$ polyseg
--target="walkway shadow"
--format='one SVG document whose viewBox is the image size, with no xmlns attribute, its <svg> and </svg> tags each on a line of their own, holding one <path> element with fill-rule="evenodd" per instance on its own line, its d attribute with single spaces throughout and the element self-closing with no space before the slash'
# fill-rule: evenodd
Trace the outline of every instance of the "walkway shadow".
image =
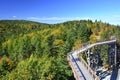
<svg viewBox="0 0 120 80">
<path fill-rule="evenodd" d="M 116 80 L 117 78 L 118 72 L 118 68 L 115 68 L 112 73 L 110 80 Z"/>
</svg>

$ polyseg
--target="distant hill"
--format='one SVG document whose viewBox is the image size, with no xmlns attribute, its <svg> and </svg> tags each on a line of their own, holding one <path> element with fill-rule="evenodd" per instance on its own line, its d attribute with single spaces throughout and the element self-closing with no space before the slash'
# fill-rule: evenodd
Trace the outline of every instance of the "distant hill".
<svg viewBox="0 0 120 80">
<path fill-rule="evenodd" d="M 41 30 L 49 27 L 49 24 L 35 22 L 31 21 L 23 20 L 0 20 L 0 33 L 1 31 L 0 36 L 2 37 L 2 41 L 1 39 L 0 42 L 5 40 L 9 38 L 13 35 L 16 35 L 28 33 L 35 31 Z"/>
</svg>

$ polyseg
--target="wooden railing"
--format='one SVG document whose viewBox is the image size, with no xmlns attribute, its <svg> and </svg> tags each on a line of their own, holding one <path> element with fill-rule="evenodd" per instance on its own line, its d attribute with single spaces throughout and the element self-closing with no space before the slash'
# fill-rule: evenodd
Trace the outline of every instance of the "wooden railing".
<svg viewBox="0 0 120 80">
<path fill-rule="evenodd" d="M 95 80 L 101 80 L 99 78 L 95 73 L 85 61 L 80 55 L 80 60 L 82 63 L 86 68 Z"/>
<path fill-rule="evenodd" d="M 74 75 L 76 78 L 77 79 L 77 80 L 81 80 L 82 79 L 78 79 L 77 78 L 79 78 L 78 75 L 78 73 L 74 71 L 77 71 L 73 69 L 75 68 L 75 67 L 72 62 L 70 58 L 69 57 L 70 54 L 78 55 L 79 57 L 79 54 L 85 52 L 85 51 L 90 49 L 95 46 L 107 44 L 116 42 L 116 40 L 109 40 L 111 41 L 98 42 L 93 44 L 89 44 L 82 46 L 83 47 L 76 50 L 74 50 L 69 53 L 68 54 L 68 60 L 71 67 L 73 71 Z M 86 68 L 94 79 L 95 80 L 101 80 L 99 78 L 95 73 L 85 61 L 81 56 L 80 59 L 81 62 Z"/>
<path fill-rule="evenodd" d="M 76 70 L 75 65 L 73 63 L 71 58 L 69 57 L 71 56 L 67 56 L 67 59 L 70 66 L 73 72 L 74 76 L 76 80 L 85 80 L 84 77 L 85 76 L 80 73 L 80 75 Z"/>
</svg>

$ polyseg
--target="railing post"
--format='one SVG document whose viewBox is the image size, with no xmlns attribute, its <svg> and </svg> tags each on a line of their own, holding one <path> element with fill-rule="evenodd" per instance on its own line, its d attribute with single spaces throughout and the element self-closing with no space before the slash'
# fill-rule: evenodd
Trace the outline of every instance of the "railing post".
<svg viewBox="0 0 120 80">
<path fill-rule="evenodd" d="M 115 68 L 117 65 L 117 61 L 116 63 L 117 59 L 117 46 L 115 42 L 115 60 L 114 58 Z"/>
<path fill-rule="evenodd" d="M 88 53 L 87 60 L 89 67 L 90 65 L 90 50 L 88 50 L 87 55 Z"/>
</svg>

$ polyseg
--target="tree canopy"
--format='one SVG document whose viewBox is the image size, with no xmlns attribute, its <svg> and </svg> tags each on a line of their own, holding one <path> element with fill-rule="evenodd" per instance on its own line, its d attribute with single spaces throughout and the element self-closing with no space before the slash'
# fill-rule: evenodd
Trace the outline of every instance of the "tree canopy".
<svg viewBox="0 0 120 80">
<path fill-rule="evenodd" d="M 90 20 L 70 21 L 62 23 L 56 24 L 47 24 L 29 21 L 23 20 L 1 20 L 0 23 L 0 73 L 0 79 L 7 80 L 16 79 L 20 80 L 19 79 L 32 80 L 36 79 L 47 80 L 67 80 L 72 78 L 73 76 L 72 72 L 67 62 L 67 53 L 74 49 L 81 47 L 81 45 L 88 42 L 93 43 L 97 41 L 103 40 L 110 39 L 111 36 L 116 36 L 119 40 L 120 38 L 120 31 L 119 33 L 120 28 L 119 26 L 111 25 L 106 23 L 98 22 L 100 21 L 94 22 Z M 96 37 L 100 37 L 99 39 Z"/>
</svg>

